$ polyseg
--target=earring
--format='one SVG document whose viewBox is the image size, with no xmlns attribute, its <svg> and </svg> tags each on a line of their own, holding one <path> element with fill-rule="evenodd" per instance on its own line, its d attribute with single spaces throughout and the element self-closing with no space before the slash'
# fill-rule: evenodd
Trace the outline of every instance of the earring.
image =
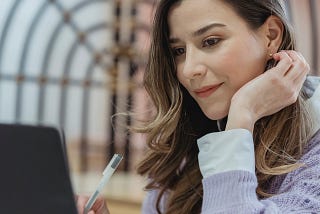
<svg viewBox="0 0 320 214">
<path fill-rule="evenodd" d="M 269 57 L 272 58 L 273 57 L 273 53 L 269 53 Z"/>
</svg>

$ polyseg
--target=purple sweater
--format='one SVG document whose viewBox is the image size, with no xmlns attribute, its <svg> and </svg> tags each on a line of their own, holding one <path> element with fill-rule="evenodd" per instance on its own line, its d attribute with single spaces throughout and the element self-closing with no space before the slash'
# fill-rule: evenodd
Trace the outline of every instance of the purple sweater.
<svg viewBox="0 0 320 214">
<path fill-rule="evenodd" d="M 261 213 L 275 214 L 278 213 L 299 213 L 320 214 L 320 132 L 319 130 L 310 141 L 304 155 L 300 161 L 307 165 L 285 175 L 276 177 L 270 185 L 269 192 L 277 194 L 264 200 L 259 200 L 256 195 L 257 179 L 255 175 L 247 171 L 237 170 L 220 173 L 212 175 L 202 180 L 204 193 L 203 195 L 202 214 L 224 213 L 236 214 Z M 157 214 L 155 206 L 157 195 L 157 190 L 153 190 L 148 192 L 143 204 L 142 209 L 142 214 Z M 165 197 L 161 203 L 163 212 L 165 205 Z"/>
</svg>

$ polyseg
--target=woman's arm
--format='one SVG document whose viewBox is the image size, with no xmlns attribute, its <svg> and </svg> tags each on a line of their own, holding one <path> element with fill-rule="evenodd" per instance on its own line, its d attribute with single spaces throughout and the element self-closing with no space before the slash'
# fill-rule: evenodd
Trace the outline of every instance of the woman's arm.
<svg viewBox="0 0 320 214">
<path fill-rule="evenodd" d="M 255 213 L 268 213 L 272 214 L 279 213 L 320 213 L 320 133 L 318 130 L 318 134 L 314 137 L 311 150 L 303 156 L 301 160 L 306 165 L 286 175 L 285 179 L 279 184 L 280 188 L 277 190 L 278 194 L 269 198 L 263 200 L 259 200 L 256 195 L 257 179 L 254 173 L 244 170 L 233 170 L 212 174 L 208 173 L 204 175 L 203 184 L 204 193 L 203 198 L 202 214 L 225 213 L 236 213 L 240 214 Z M 240 144 L 246 139 L 234 138 Z M 215 143 L 219 140 L 217 136 L 211 139 Z M 225 153 L 227 157 L 232 155 Z M 203 155 L 200 150 L 199 156 Z M 200 168 L 202 167 L 200 162 Z"/>
<path fill-rule="evenodd" d="M 308 167 L 301 170 L 297 170 L 288 174 L 286 181 L 281 184 L 281 193 L 276 196 L 263 200 L 259 200 L 256 195 L 257 179 L 252 168 L 254 161 L 252 157 L 254 153 L 252 136 L 247 136 L 253 134 L 253 128 L 256 121 L 265 116 L 273 114 L 296 101 L 309 69 L 308 65 L 300 54 L 294 51 L 283 51 L 274 55 L 274 59 L 279 61 L 277 66 L 271 69 L 244 85 L 233 97 L 230 108 L 225 132 L 213 133 L 198 140 L 199 150 L 199 160 L 200 168 L 204 178 L 203 183 L 204 191 L 202 213 L 301 213 L 302 210 L 311 213 L 320 211 L 319 193 L 320 159 L 318 150 L 316 156 L 312 156 L 306 160 Z M 303 180 L 310 179 L 310 185 Z M 226 147 L 227 144 L 231 149 L 219 148 Z M 248 130 L 247 134 L 243 130 Z M 222 168 L 227 165 L 226 169 Z"/>
</svg>

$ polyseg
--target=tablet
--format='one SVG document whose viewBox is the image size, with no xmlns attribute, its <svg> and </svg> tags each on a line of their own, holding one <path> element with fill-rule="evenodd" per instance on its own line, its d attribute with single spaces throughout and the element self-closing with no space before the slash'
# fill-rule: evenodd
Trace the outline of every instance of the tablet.
<svg viewBox="0 0 320 214">
<path fill-rule="evenodd" d="M 62 136 L 58 129 L 51 127 L 45 127 L 22 125 L 4 124 L 0 124 L 0 168 L 1 172 L 0 179 L 0 213 L 23 214 L 77 214 L 76 206 L 69 173 L 67 156 L 65 144 Z"/>
</svg>

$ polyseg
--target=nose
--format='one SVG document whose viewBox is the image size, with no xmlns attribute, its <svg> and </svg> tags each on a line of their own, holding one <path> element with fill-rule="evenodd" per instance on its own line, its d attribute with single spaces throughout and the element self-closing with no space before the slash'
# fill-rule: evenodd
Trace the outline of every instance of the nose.
<svg viewBox="0 0 320 214">
<path fill-rule="evenodd" d="M 195 79 L 204 76 L 207 71 L 207 69 L 204 63 L 204 59 L 198 49 L 190 49 L 186 51 L 185 62 L 184 61 L 183 71 L 183 75 L 188 79 Z"/>
</svg>

